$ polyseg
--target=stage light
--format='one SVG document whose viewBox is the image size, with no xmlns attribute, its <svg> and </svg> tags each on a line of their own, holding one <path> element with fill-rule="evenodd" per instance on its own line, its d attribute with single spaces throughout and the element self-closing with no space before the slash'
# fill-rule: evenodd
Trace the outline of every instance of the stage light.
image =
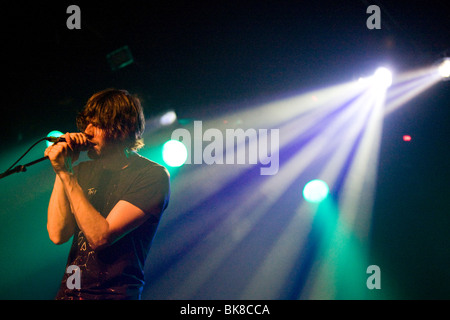
<svg viewBox="0 0 450 320">
<path fill-rule="evenodd" d="M 63 135 L 63 133 L 59 131 L 55 130 L 50 132 L 49 132 L 47 136 L 48 137 L 59 137 Z M 53 143 L 48 141 L 47 142 L 46 141 L 47 147 L 53 144 Z"/>
<path fill-rule="evenodd" d="M 374 75 L 373 80 L 376 86 L 381 86 L 379 87 L 387 88 L 391 86 L 392 82 L 392 72 L 388 69 L 384 67 L 379 67 L 376 71 Z"/>
<path fill-rule="evenodd" d="M 177 117 L 176 113 L 173 111 L 168 111 L 161 116 L 159 121 L 161 125 L 166 126 L 172 124 L 176 121 Z"/>
<path fill-rule="evenodd" d="M 442 63 L 439 65 L 438 70 L 439 75 L 443 78 L 444 78 L 448 79 L 450 76 L 450 58 L 445 58 Z"/>
<path fill-rule="evenodd" d="M 131 64 L 135 61 L 134 60 L 130 50 L 128 46 L 124 46 L 120 48 L 108 54 L 107 54 L 106 58 L 110 65 L 112 71 L 115 71 Z"/>
<path fill-rule="evenodd" d="M 168 166 L 173 167 L 180 167 L 186 162 L 187 158 L 187 149 L 185 145 L 181 142 L 177 140 L 169 140 L 163 145 L 162 156 L 164 161 Z"/>
<path fill-rule="evenodd" d="M 403 141 L 408 142 L 412 140 L 412 137 L 409 135 L 404 135 L 403 137 Z"/>
<path fill-rule="evenodd" d="M 405 104 L 404 97 L 410 99 L 431 86 L 442 79 L 437 72 L 439 63 L 407 74 L 395 74 L 395 87 L 385 90 L 393 81 L 390 71 L 382 67 L 375 73 L 375 68 L 360 82 L 353 81 L 249 108 L 205 121 L 202 126 L 224 132 L 239 119 L 249 128 L 280 128 L 280 138 L 278 148 L 283 165 L 275 175 L 259 177 L 255 166 L 221 165 L 217 164 L 188 166 L 178 175 L 176 184 L 172 190 L 174 201 L 169 222 L 163 226 L 160 250 L 166 257 L 150 270 L 153 283 L 143 295 L 147 298 L 157 297 L 162 292 L 171 299 L 188 299 L 194 297 L 222 298 L 234 293 L 238 299 L 340 299 L 344 297 L 362 297 L 355 284 L 365 284 L 364 277 L 353 279 L 356 270 L 363 270 L 367 267 L 365 250 L 370 231 L 382 132 L 385 103 L 395 102 L 394 107 Z M 216 279 L 214 273 L 236 274 L 236 266 L 245 265 L 238 270 L 247 282 L 234 292 L 213 290 L 242 279 L 230 278 Z M 281 215 L 271 216 L 271 209 L 287 203 L 290 210 L 279 210 Z M 258 237 L 263 237 L 269 245 L 262 248 Z M 259 261 L 256 269 L 250 261 Z M 404 132 L 396 138 L 401 139 L 408 133 Z M 210 215 L 210 207 L 214 207 L 214 215 Z M 191 129 L 193 124 L 189 122 L 185 125 Z M 241 144 L 249 148 L 250 142 Z"/>
<path fill-rule="evenodd" d="M 323 181 L 318 179 L 315 179 L 310 181 L 304 186 L 303 191 L 303 196 L 306 201 L 313 203 L 318 203 L 322 201 L 327 197 L 329 192 L 329 188 L 326 182 Z"/>
</svg>

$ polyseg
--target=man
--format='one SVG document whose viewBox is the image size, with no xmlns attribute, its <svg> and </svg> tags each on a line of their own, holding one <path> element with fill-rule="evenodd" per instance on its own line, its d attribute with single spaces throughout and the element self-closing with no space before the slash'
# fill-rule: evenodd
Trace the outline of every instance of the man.
<svg viewBox="0 0 450 320">
<path fill-rule="evenodd" d="M 80 133 L 65 133 L 63 141 L 54 144 L 46 149 L 45 154 L 49 159 L 56 174 L 56 178 L 49 203 L 47 227 L 50 239 L 56 244 L 66 243 L 73 235 L 73 240 L 66 266 L 74 266 L 79 271 L 80 279 L 79 288 L 69 285 L 71 273 L 66 273 L 63 278 L 56 299 L 139 299 L 144 285 L 144 263 L 161 216 L 168 204 L 170 192 L 169 174 L 165 168 L 137 154 L 137 150 L 142 146 L 142 134 L 146 125 L 140 101 L 124 90 L 108 89 L 93 95 L 77 118 L 77 123 Z M 86 161 L 72 167 L 72 163 L 78 159 L 80 151 L 87 151 L 92 161 Z"/>
</svg>

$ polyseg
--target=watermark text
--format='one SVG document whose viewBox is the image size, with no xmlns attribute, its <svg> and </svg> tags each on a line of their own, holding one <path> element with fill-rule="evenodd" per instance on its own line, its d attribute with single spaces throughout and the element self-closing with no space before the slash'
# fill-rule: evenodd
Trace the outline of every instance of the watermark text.
<svg viewBox="0 0 450 320">
<path fill-rule="evenodd" d="M 250 128 L 245 130 L 240 128 L 234 129 L 226 129 L 224 132 L 216 128 L 209 128 L 203 131 L 203 125 L 202 121 L 194 121 L 193 136 L 190 131 L 184 128 L 178 128 L 172 132 L 171 139 L 181 141 L 186 147 L 188 151 L 188 157 L 185 164 L 200 164 L 204 163 L 209 165 L 216 164 L 261 164 L 260 175 L 274 175 L 278 172 L 279 166 L 279 129 L 257 129 Z"/>
</svg>

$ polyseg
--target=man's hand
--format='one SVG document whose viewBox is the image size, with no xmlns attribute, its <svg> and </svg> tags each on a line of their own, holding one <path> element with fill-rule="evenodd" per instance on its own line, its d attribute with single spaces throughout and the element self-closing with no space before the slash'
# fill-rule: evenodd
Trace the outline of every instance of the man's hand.
<svg viewBox="0 0 450 320">
<path fill-rule="evenodd" d="M 44 155 L 48 157 L 54 169 L 57 174 L 61 172 L 72 172 L 72 162 L 74 162 L 78 159 L 80 151 L 88 150 L 87 149 L 90 143 L 84 133 L 67 133 L 61 137 L 65 138 L 65 142 L 61 141 L 53 144 L 46 149 Z"/>
</svg>

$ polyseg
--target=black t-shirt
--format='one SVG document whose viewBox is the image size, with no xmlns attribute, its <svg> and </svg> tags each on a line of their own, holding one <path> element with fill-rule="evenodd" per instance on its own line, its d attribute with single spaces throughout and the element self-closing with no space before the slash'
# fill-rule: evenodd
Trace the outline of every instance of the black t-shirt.
<svg viewBox="0 0 450 320">
<path fill-rule="evenodd" d="M 66 267 L 73 265 L 79 267 L 81 279 L 80 289 L 70 288 L 67 284 L 67 280 L 73 273 L 65 273 L 56 299 L 139 299 L 144 283 L 144 265 L 162 213 L 168 205 L 170 190 L 169 174 L 164 167 L 134 153 L 131 159 L 129 166 L 124 169 L 112 171 L 103 169 L 99 161 L 89 161 L 81 163 L 74 168 L 74 173 L 87 198 L 97 211 L 106 218 L 110 211 L 120 200 L 124 200 L 136 206 L 150 216 L 144 223 L 109 246 L 97 251 L 91 249 L 82 231 L 76 227 Z M 155 213 L 154 206 L 158 208 Z"/>
</svg>

